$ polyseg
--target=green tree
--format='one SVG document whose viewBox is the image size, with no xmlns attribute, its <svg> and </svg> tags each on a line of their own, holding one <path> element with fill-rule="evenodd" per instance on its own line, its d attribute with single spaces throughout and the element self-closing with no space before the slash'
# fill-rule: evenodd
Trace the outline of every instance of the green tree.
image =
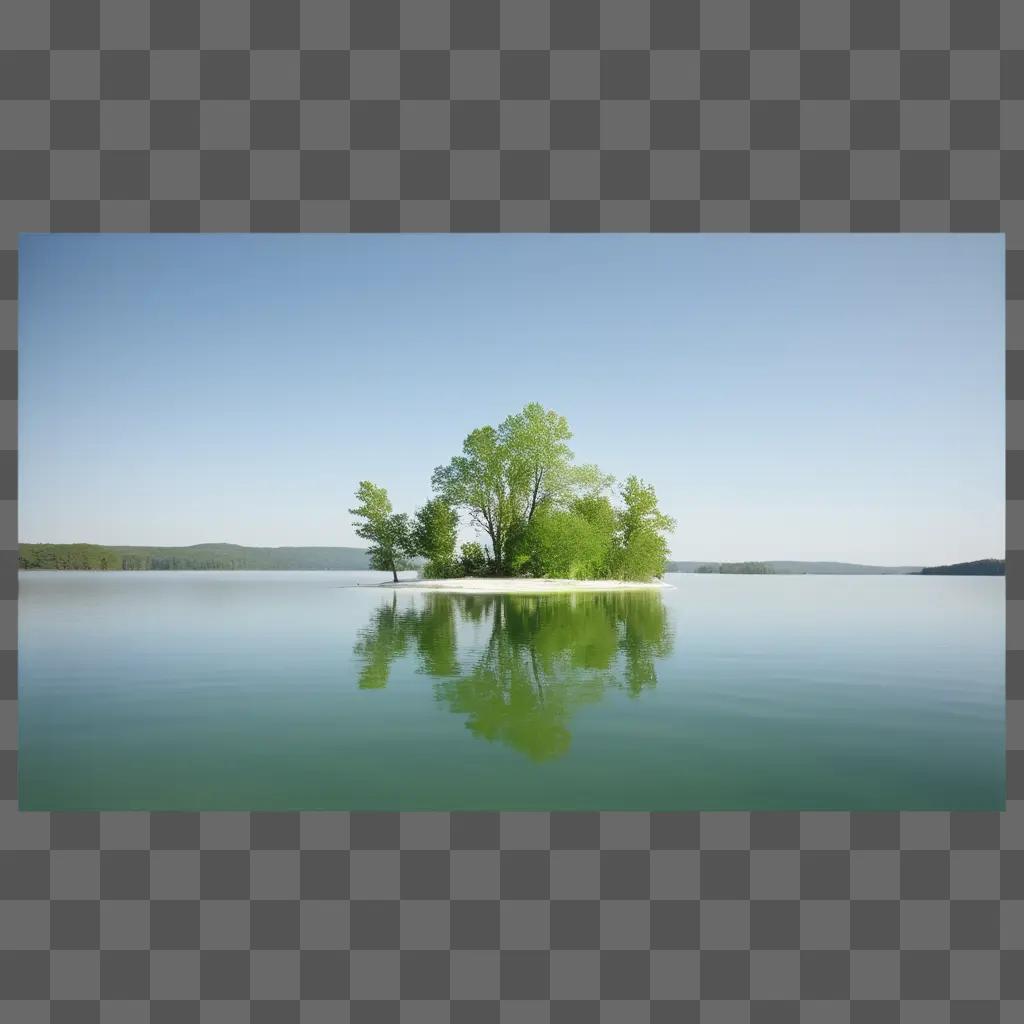
<svg viewBox="0 0 1024 1024">
<path fill-rule="evenodd" d="M 500 574 L 506 539 L 517 518 L 509 484 L 508 452 L 494 428 L 487 426 L 472 431 L 464 441 L 461 455 L 454 457 L 447 466 L 437 468 L 432 477 L 432 484 L 436 493 L 452 506 L 465 509 L 472 524 L 485 533 L 490 540 L 496 569 Z"/>
<path fill-rule="evenodd" d="M 618 513 L 618 535 L 612 557 L 613 574 L 620 579 L 644 581 L 663 575 L 668 555 L 668 544 L 664 535 L 675 528 L 675 521 L 658 509 L 655 489 L 635 476 L 629 476 L 621 490 L 623 507 Z"/>
<path fill-rule="evenodd" d="M 534 402 L 526 405 L 521 412 L 508 416 L 497 429 L 509 452 L 511 488 L 522 504 L 522 517 L 528 524 L 542 505 L 562 505 L 581 493 L 598 493 L 613 482 L 613 478 L 603 475 L 595 465 L 575 465 L 573 452 L 567 443 L 573 436 L 565 417 Z"/>
<path fill-rule="evenodd" d="M 472 431 L 464 441 L 462 453 L 434 471 L 432 482 L 435 492 L 453 506 L 465 509 L 470 519 L 489 539 L 495 572 L 499 575 L 522 570 L 527 561 L 527 531 L 541 506 L 563 506 L 580 494 L 595 494 L 612 481 L 593 466 L 576 466 L 567 442 L 573 436 L 564 417 L 533 402 L 518 413 L 508 416 L 497 428 L 486 426 Z"/>
<path fill-rule="evenodd" d="M 358 537 L 372 542 L 367 552 L 372 568 L 382 571 L 392 571 L 394 582 L 398 581 L 398 570 L 408 568 L 412 546 L 410 521 L 407 515 L 394 513 L 386 490 L 368 481 L 361 481 L 357 491 L 358 506 L 348 511 L 362 521 L 353 524 Z"/>
<path fill-rule="evenodd" d="M 467 542 L 462 545 L 460 551 L 460 567 L 463 574 L 467 576 L 481 576 L 485 574 L 488 568 L 488 561 L 483 547 L 478 542 Z"/>
<path fill-rule="evenodd" d="M 426 559 L 422 575 L 433 578 L 444 578 L 455 574 L 455 550 L 457 537 L 458 519 L 456 511 L 441 498 L 430 500 L 415 513 L 411 529 L 412 551 Z"/>
<path fill-rule="evenodd" d="M 603 494 L 576 499 L 564 510 L 547 503 L 540 505 L 528 530 L 529 567 L 535 576 L 575 579 L 606 579 L 610 573 L 610 561 L 616 534 L 616 514 L 610 502 Z"/>
</svg>

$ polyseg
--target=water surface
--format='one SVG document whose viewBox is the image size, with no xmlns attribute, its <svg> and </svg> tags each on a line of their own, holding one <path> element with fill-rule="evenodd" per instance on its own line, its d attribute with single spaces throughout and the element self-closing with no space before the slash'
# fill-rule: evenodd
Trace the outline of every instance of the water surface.
<svg viewBox="0 0 1024 1024">
<path fill-rule="evenodd" d="M 372 586 L 383 574 L 342 572 L 20 573 L 20 800 L 25 809 L 999 809 L 1004 806 L 1004 579 L 895 576 L 764 576 L 672 575 L 670 591 L 493 596 L 388 591 Z"/>
</svg>

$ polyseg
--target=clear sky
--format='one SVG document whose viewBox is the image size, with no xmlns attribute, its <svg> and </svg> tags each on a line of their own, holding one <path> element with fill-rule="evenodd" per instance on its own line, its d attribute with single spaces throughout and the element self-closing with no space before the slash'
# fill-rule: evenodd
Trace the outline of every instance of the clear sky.
<svg viewBox="0 0 1024 1024">
<path fill-rule="evenodd" d="M 704 560 L 795 559 L 930 565 L 1000 555 L 1004 549 L 1004 241 L 1001 235 L 138 235 L 39 235 L 22 235 L 20 262 L 20 536 L 23 541 L 173 545 L 224 541 L 252 545 L 359 545 L 347 512 L 360 479 L 385 485 L 398 509 L 410 510 L 430 496 L 430 472 L 458 452 L 465 434 L 537 400 L 569 418 L 577 457 L 621 478 L 633 472 L 654 484 L 664 509 L 679 521 L 671 546 L 674 558 Z"/>
</svg>

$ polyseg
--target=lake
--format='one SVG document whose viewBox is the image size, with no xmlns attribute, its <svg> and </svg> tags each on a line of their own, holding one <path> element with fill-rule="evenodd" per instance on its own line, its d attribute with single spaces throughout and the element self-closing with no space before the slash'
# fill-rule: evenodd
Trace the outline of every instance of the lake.
<svg viewBox="0 0 1024 1024">
<path fill-rule="evenodd" d="M 536 596 L 452 595 L 378 589 L 384 574 L 349 572 L 21 572 L 19 620 L 20 802 L 24 809 L 635 809 L 1003 809 L 1005 793 L 1004 577 L 670 575 L 673 591 Z"/>
</svg>

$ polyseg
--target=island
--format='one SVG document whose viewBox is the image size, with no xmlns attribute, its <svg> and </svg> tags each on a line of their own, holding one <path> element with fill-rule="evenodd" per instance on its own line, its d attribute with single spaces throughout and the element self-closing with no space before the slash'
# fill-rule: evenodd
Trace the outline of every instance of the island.
<svg viewBox="0 0 1024 1024">
<path fill-rule="evenodd" d="M 392 573 L 392 584 L 400 586 L 398 574 L 416 556 L 423 560 L 421 575 L 436 588 L 497 591 L 568 589 L 616 589 L 622 586 L 653 585 L 665 574 L 668 557 L 667 534 L 675 529 L 675 521 L 659 509 L 655 488 L 635 475 L 628 476 L 613 497 L 614 478 L 592 465 L 578 465 L 568 443 L 574 437 L 565 417 L 533 401 L 495 426 L 477 427 L 466 436 L 460 453 L 434 471 L 430 479 L 433 496 L 412 514 L 395 511 L 385 488 L 368 480 L 360 482 L 356 495 L 358 504 L 351 509 L 356 535 L 371 543 L 368 552 L 372 568 Z M 456 551 L 461 514 L 482 540 L 465 542 Z"/>
</svg>

